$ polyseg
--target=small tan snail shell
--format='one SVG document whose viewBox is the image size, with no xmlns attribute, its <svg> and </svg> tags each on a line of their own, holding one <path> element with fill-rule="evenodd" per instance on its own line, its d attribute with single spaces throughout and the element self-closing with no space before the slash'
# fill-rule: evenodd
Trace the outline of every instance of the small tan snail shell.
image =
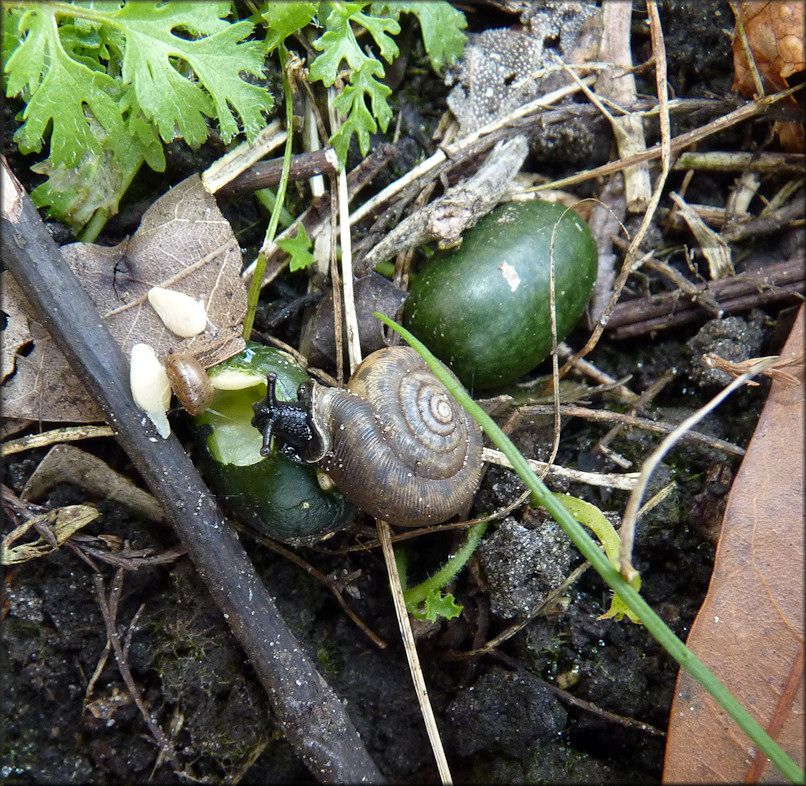
<svg viewBox="0 0 806 786">
<path fill-rule="evenodd" d="M 182 405 L 190 415 L 196 415 L 209 408 L 215 394 L 215 390 L 203 365 L 195 356 L 185 353 L 172 353 L 165 358 L 165 368 L 172 390 Z"/>
<path fill-rule="evenodd" d="M 374 352 L 359 365 L 345 389 L 325 387 L 310 380 L 300 386 L 300 405 L 275 401 L 271 376 L 266 400 L 256 405 L 253 424 L 264 433 L 264 453 L 271 451 L 271 437 L 277 437 L 284 453 L 322 466 L 349 500 L 371 515 L 399 525 L 420 526 L 439 523 L 457 514 L 467 513 L 481 478 L 481 429 L 465 412 L 415 351 L 407 347 L 391 347 Z"/>
</svg>

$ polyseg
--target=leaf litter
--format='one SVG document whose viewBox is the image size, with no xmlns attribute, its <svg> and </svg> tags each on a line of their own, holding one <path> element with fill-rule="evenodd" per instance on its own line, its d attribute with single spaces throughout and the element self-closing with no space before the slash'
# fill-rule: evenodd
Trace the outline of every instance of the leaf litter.
<svg viewBox="0 0 806 786">
<path fill-rule="evenodd" d="M 244 349 L 240 328 L 246 308 L 246 291 L 241 279 L 242 255 L 232 229 L 220 211 L 213 196 L 203 188 L 199 175 L 193 175 L 159 198 L 146 212 L 135 235 L 112 248 L 89 243 L 76 243 L 61 247 L 61 252 L 86 289 L 126 356 L 137 342 L 150 344 L 161 362 L 171 351 L 194 354 L 208 368 Z M 4 338 L 3 373 L 17 372 L 3 383 L 2 398 L 5 416 L 53 421 L 90 422 L 103 419 L 100 412 L 45 329 L 35 319 L 29 303 L 8 273 L 2 274 L 3 308 L 9 319 Z M 156 287 L 172 290 L 204 303 L 208 325 L 201 334 L 183 338 L 170 332 L 148 301 L 149 290 Z M 34 346 L 28 355 L 15 354 L 29 342 Z"/>
</svg>

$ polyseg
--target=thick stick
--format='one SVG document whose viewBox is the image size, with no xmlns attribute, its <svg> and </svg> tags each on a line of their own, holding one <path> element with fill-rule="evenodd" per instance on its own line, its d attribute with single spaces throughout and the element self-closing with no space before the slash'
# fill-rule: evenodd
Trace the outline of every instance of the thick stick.
<svg viewBox="0 0 806 786">
<path fill-rule="evenodd" d="M 130 396 L 128 362 L 102 322 L 99 313 L 64 260 L 33 205 L 2 158 L 2 211 L 0 225 L 3 258 L 8 268 L 38 312 L 39 317 L 101 408 L 119 443 L 164 508 L 207 587 L 243 647 L 268 694 L 275 715 L 290 743 L 318 779 L 327 782 L 377 782 L 383 779 L 362 744 L 340 700 L 315 669 L 287 627 L 235 535 L 177 438 L 160 439 L 150 422 L 136 406 Z"/>
</svg>

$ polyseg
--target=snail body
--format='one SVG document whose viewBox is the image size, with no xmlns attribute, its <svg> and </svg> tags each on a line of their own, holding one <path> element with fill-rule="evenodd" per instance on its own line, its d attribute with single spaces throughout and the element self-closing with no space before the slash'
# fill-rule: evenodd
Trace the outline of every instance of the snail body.
<svg viewBox="0 0 806 786">
<path fill-rule="evenodd" d="M 298 385 L 309 378 L 306 372 L 287 353 L 249 341 L 245 350 L 210 369 L 210 377 L 216 390 L 213 405 L 193 418 L 200 467 L 209 485 L 239 520 L 261 534 L 292 545 L 310 545 L 345 527 L 355 514 L 355 509 L 337 489 L 323 489 L 315 467 L 291 461 L 278 450 L 268 458 L 261 454 L 262 438 L 250 424 L 253 414 L 253 404 L 265 396 L 267 372 L 275 374 L 276 391 L 280 398 L 295 401 Z"/>
<path fill-rule="evenodd" d="M 215 393 L 213 385 L 203 365 L 195 356 L 185 353 L 172 353 L 165 358 L 165 368 L 172 390 L 182 405 L 190 415 L 195 416 L 207 409 L 212 403 Z"/>
<path fill-rule="evenodd" d="M 271 454 L 271 437 L 278 439 L 281 453 L 300 461 L 318 463 L 330 476 L 347 499 L 371 515 L 400 525 L 419 526 L 438 523 L 468 510 L 481 477 L 481 431 L 439 381 L 415 351 L 407 347 L 390 347 L 369 355 L 351 377 L 347 389 L 328 388 L 310 380 L 301 384 L 298 393 L 299 403 L 275 401 L 272 380 L 269 374 L 266 400 L 256 405 L 253 425 L 264 434 L 263 455 Z"/>
</svg>

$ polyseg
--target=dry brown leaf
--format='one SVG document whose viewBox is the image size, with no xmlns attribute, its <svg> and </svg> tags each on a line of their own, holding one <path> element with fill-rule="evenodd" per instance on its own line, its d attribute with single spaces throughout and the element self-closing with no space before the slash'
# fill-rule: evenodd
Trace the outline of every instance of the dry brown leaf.
<svg viewBox="0 0 806 786">
<path fill-rule="evenodd" d="M 724 518 L 714 571 L 707 596 L 688 638 L 688 645 L 796 763 L 804 767 L 803 688 L 804 612 L 804 454 L 804 399 L 803 368 L 798 368 L 799 385 L 775 380 L 745 458 L 731 490 Z M 783 775 L 762 755 L 755 762 L 753 745 L 697 681 L 681 669 L 669 727 L 664 775 L 664 782 L 728 782 L 783 781 Z M 786 358 L 803 351 L 803 307 L 781 357 Z"/>
<path fill-rule="evenodd" d="M 746 0 L 737 6 L 741 19 L 737 19 L 733 42 L 735 78 L 733 88 L 738 90 L 746 97 L 751 97 L 758 92 L 752 65 L 748 62 L 740 28 L 743 25 L 751 52 L 764 89 L 776 92 L 790 87 L 786 79 L 794 74 L 806 70 L 804 59 L 804 0 L 792 0 L 785 2 L 774 0 Z M 790 122 L 779 122 L 774 125 L 783 147 L 792 152 L 801 152 L 804 145 L 804 129 L 802 123 Z M 788 105 L 797 107 L 797 103 L 791 95 L 786 101 Z"/>
<path fill-rule="evenodd" d="M 123 504 L 139 515 L 152 521 L 165 522 L 165 515 L 161 506 L 152 495 L 135 485 L 131 480 L 112 469 L 101 459 L 73 445 L 55 445 L 45 456 L 27 482 L 20 496 L 23 501 L 37 502 L 42 500 L 56 484 L 65 483 L 84 489 L 93 499 Z"/>
<path fill-rule="evenodd" d="M 101 513 L 92 505 L 72 505 L 46 512 L 29 520 L 6 535 L 0 544 L 0 563 L 6 566 L 21 563 L 45 556 L 61 547 L 69 537 L 97 518 Z M 51 529 L 54 543 L 48 542 L 41 534 L 35 541 L 12 545 L 21 537 L 33 529 L 36 523 L 40 523 Z"/>
<path fill-rule="evenodd" d="M 207 368 L 233 355 L 245 347 L 240 331 L 246 307 L 246 292 L 240 276 L 243 258 L 231 228 L 219 210 L 214 198 L 202 187 L 199 175 L 193 175 L 169 191 L 147 210 L 134 237 L 112 248 L 78 242 L 61 248 L 63 255 L 93 300 L 110 331 L 128 357 L 134 343 L 149 343 L 161 360 L 170 352 L 188 352 L 197 356 Z M 12 368 L 8 360 L 13 359 L 17 373 L 3 385 L 4 416 L 56 421 L 88 422 L 102 419 L 102 415 L 44 329 L 31 318 L 32 310 L 12 278 L 3 274 L 3 307 L 13 332 L 3 343 L 15 349 L 33 341 L 33 349 L 28 356 L 3 357 L 4 369 Z M 155 286 L 173 289 L 204 301 L 208 319 L 207 330 L 191 338 L 181 338 L 168 331 L 147 300 L 148 289 Z"/>
</svg>

